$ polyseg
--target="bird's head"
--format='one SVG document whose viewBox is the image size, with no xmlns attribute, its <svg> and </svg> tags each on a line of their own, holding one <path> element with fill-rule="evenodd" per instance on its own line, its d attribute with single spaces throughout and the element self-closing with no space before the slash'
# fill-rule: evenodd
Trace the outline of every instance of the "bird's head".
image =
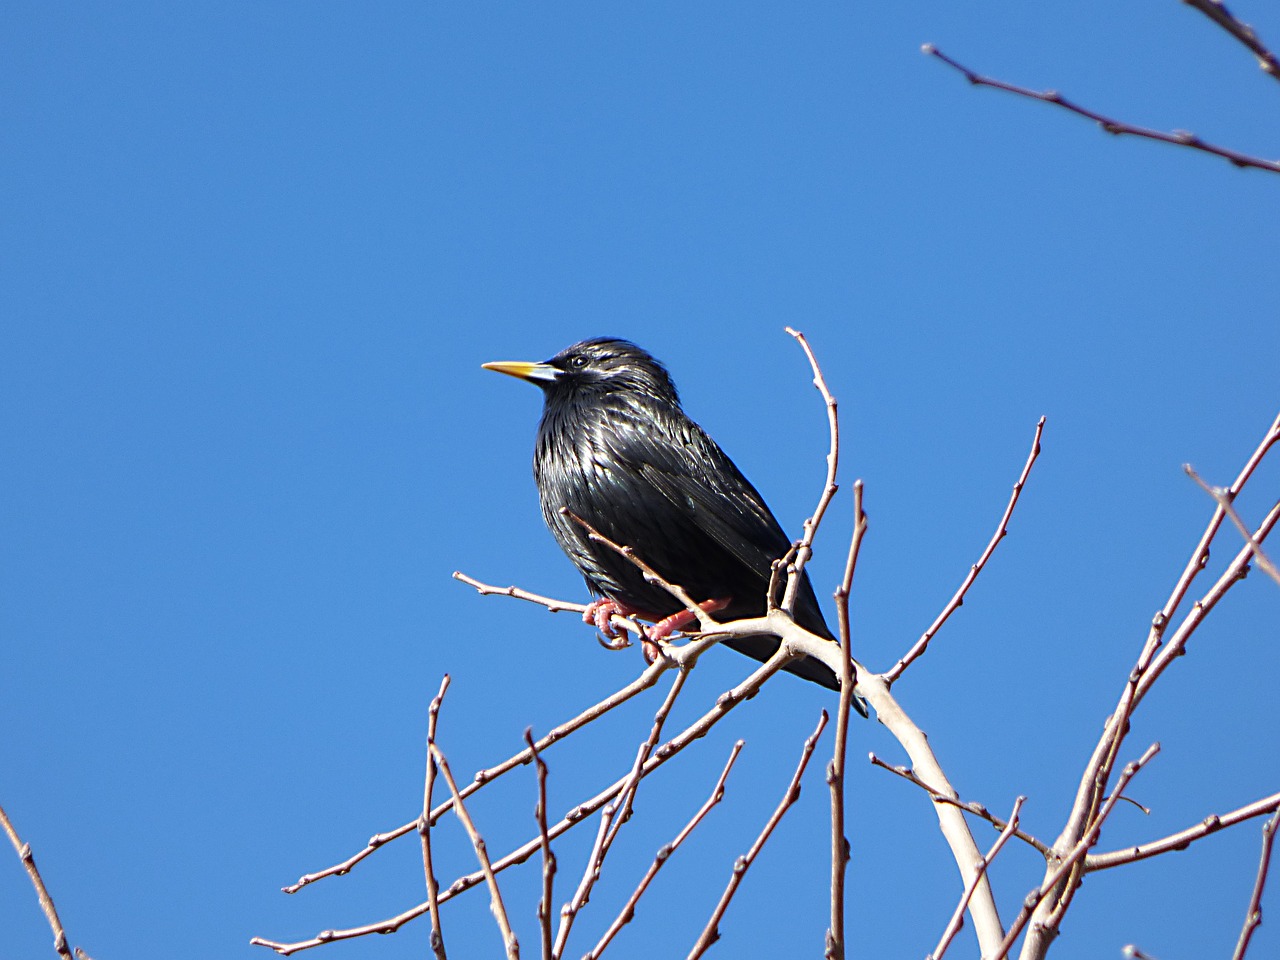
<svg viewBox="0 0 1280 960">
<path fill-rule="evenodd" d="M 665 367 L 643 349 L 626 340 L 602 337 L 576 342 L 545 362 L 504 361 L 485 363 L 482 368 L 523 379 L 540 387 L 549 399 L 585 394 L 625 393 L 630 396 L 645 395 L 657 401 L 678 405 L 677 391 Z"/>
</svg>

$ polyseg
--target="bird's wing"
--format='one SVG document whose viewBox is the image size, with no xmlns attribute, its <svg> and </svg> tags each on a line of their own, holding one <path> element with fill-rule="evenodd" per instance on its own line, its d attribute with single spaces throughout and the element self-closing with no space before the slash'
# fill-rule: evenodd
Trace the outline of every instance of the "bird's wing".
<svg viewBox="0 0 1280 960">
<path fill-rule="evenodd" d="M 748 568 L 765 577 L 772 562 L 783 555 L 791 543 L 760 495 L 709 436 L 687 419 L 679 427 L 656 437 L 651 426 L 637 423 L 630 429 L 613 431 L 612 438 L 619 458 L 634 465 L 642 478 L 709 537 Z"/>
</svg>

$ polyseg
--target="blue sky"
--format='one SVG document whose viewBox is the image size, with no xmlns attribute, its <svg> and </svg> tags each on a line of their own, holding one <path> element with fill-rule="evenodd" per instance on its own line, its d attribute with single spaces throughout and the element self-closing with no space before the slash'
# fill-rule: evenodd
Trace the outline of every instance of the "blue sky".
<svg viewBox="0 0 1280 960">
<path fill-rule="evenodd" d="M 445 671 L 453 676 L 439 737 L 461 775 L 514 753 L 526 725 L 541 732 L 635 675 L 638 653 L 606 654 L 574 619 L 474 593 L 449 579 L 452 570 L 577 600 L 583 585 L 542 526 L 529 473 L 538 391 L 479 370 L 487 359 L 542 359 L 583 336 L 634 338 L 669 364 L 690 414 L 716 437 L 794 531 L 819 494 L 825 416 L 785 324 L 806 331 L 842 404 L 845 486 L 810 568 L 826 597 L 844 562 L 852 478 L 865 478 L 871 527 L 854 596 L 858 656 L 886 668 L 936 615 L 990 535 L 1043 413 L 1044 451 L 1006 541 L 939 642 L 896 689 L 964 796 L 1005 812 L 1023 792 L 1027 828 L 1049 840 L 1147 629 L 1210 515 L 1211 503 L 1180 472 L 1189 460 L 1212 482 L 1229 482 L 1276 414 L 1278 177 L 1158 144 L 1110 138 L 1063 111 L 970 86 L 917 48 L 929 40 L 971 67 L 1141 123 L 1277 156 L 1277 87 L 1230 38 L 1180 4 L 643 4 L 217 3 L 100 5 L 15 2 L 0 44 L 3 475 L 0 568 L 0 800 L 36 853 L 74 942 L 96 957 L 267 957 L 250 936 L 294 939 L 391 915 L 421 900 L 421 869 L 412 840 L 291 898 L 277 889 L 411 818 L 420 799 L 426 707 Z M 1273 739 L 1280 589 L 1257 574 L 1239 586 L 1141 710 L 1128 753 L 1158 738 L 1165 749 L 1129 791 L 1151 814 L 1123 804 L 1103 835 L 1104 849 L 1160 836 L 1276 791 L 1280 775 Z M 669 867 L 611 954 L 620 958 L 687 953 L 729 874 L 779 797 L 826 693 L 782 677 L 640 794 L 637 811 L 568 952 L 588 950 L 653 854 L 702 800 L 734 738 L 748 741 L 724 804 Z M 922 957 L 933 945 L 960 891 L 928 803 L 912 787 L 862 762 L 866 751 L 904 760 L 882 727 L 859 723 L 852 748 L 851 938 L 860 957 Z M 1259 821 L 1156 861 L 1088 879 L 1054 955 L 1113 957 L 1131 941 L 1163 960 L 1224 953 L 1237 937 L 1254 872 Z M 727 918 L 719 956 L 818 955 L 826 922 L 826 799 L 816 763 L 803 796 L 754 867 Z M 550 753 L 552 806 L 562 811 L 624 770 L 658 703 L 654 697 Z M 48 956 L 49 936 L 16 858 L 0 862 L 0 954 Z M 524 769 L 478 796 L 473 813 L 497 850 L 531 835 L 532 774 Z M 480 891 L 445 908 L 446 938 L 457 957 L 499 955 Z M 672 723 L 694 716 L 749 668 L 728 650 L 701 665 Z M 1010 847 L 994 873 L 1006 922 L 1041 873 L 1034 853 Z M 425 956 L 426 925 L 322 950 L 333 958 Z M 533 869 L 502 877 L 527 956 L 536 953 Z M 1273 462 L 1239 506 L 1260 518 L 1280 484 Z M 441 839 L 445 880 L 474 868 L 462 841 Z M 563 844 L 560 895 L 577 879 L 585 838 Z M 1258 6 L 1237 12 L 1274 41 L 1280 29 Z M 1277 933 L 1266 924 L 1254 949 L 1274 952 Z M 1237 545 L 1226 532 L 1214 570 Z"/>
</svg>

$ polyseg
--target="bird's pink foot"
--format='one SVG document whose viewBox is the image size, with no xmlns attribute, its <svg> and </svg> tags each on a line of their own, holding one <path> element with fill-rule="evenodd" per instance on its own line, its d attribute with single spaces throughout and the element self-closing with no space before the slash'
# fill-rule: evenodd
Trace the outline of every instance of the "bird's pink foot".
<svg viewBox="0 0 1280 960">
<path fill-rule="evenodd" d="M 596 599 L 589 604 L 583 614 L 583 622 L 589 625 L 593 625 L 606 637 L 612 640 L 618 636 L 618 629 L 611 624 L 611 619 L 614 614 L 625 617 L 635 615 L 638 611 L 610 599 Z"/>
<path fill-rule="evenodd" d="M 697 622 L 696 616 L 690 611 L 686 609 L 678 612 L 657 622 L 646 630 L 647 640 L 651 642 L 658 642 L 666 639 L 674 632 L 683 630 L 690 625 Z M 700 608 L 707 613 L 715 613 L 727 607 L 733 598 L 710 599 L 699 604 Z"/>
</svg>

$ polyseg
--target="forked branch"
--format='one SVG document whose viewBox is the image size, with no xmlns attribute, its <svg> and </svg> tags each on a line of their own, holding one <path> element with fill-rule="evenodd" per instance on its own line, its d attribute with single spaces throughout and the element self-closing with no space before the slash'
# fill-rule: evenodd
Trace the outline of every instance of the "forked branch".
<svg viewBox="0 0 1280 960">
<path fill-rule="evenodd" d="M 978 74 L 943 53 L 930 43 L 921 48 L 925 54 L 935 57 L 962 74 L 971 85 L 989 87 L 1054 105 L 1095 122 L 1105 132 L 1115 135 L 1128 135 L 1189 148 L 1223 158 L 1239 168 L 1252 168 L 1280 174 L 1280 162 L 1264 159 L 1212 144 L 1187 131 L 1176 131 L 1169 133 L 1133 125 L 1101 114 L 1073 103 L 1054 90 L 1038 91 L 1005 82 Z"/>
</svg>

